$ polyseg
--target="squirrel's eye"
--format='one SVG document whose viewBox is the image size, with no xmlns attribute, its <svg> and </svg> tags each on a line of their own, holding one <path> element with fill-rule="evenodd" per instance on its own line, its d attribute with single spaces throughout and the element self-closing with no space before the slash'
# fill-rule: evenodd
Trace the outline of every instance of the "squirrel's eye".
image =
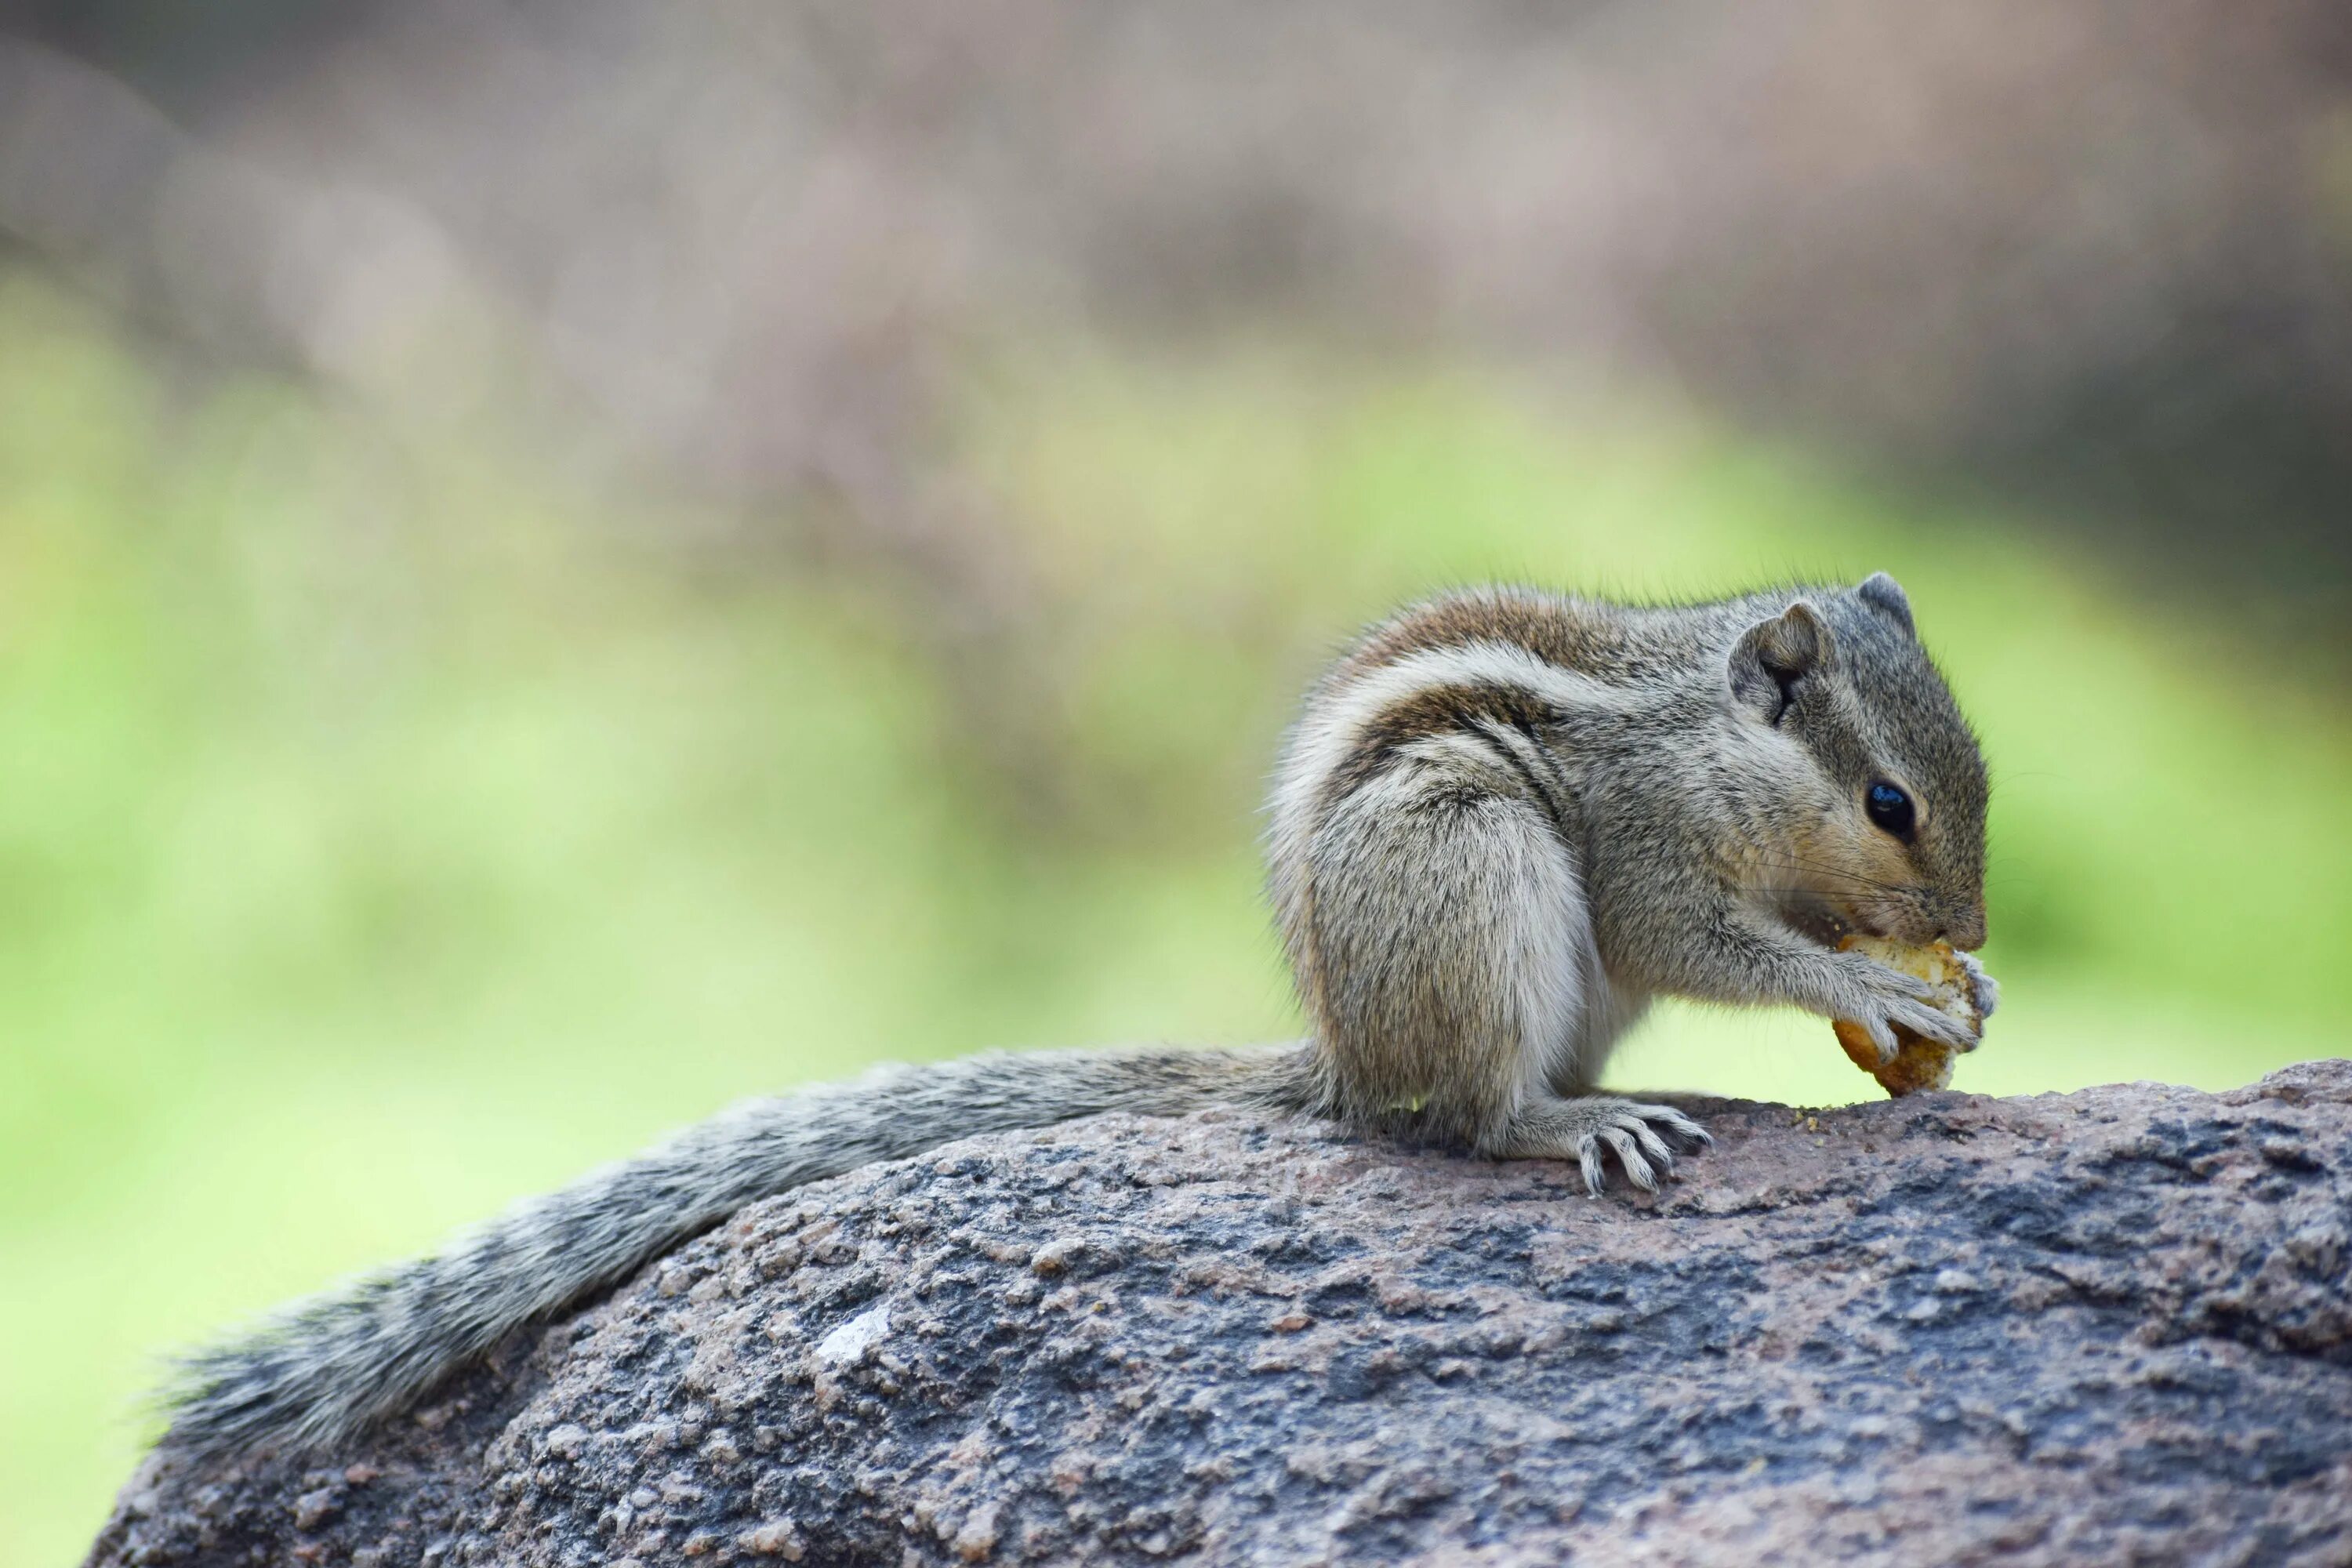
<svg viewBox="0 0 2352 1568">
<path fill-rule="evenodd" d="M 1909 795 L 1902 788 L 1885 781 L 1877 781 L 1869 785 L 1865 798 L 1866 814 L 1874 824 L 1899 839 L 1909 839 L 1914 830 L 1916 820 L 1915 807 Z"/>
</svg>

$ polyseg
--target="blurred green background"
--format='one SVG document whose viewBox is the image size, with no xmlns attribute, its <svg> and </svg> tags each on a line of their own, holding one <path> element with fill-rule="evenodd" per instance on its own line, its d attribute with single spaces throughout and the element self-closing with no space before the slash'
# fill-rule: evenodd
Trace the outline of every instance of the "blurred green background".
<svg viewBox="0 0 2352 1568">
<path fill-rule="evenodd" d="M 1000 203 L 989 156 L 908 196 L 898 94 L 996 126 L 995 157 L 1036 153 L 1006 104 L 1089 127 L 1112 111 L 1084 95 L 1047 114 L 1015 90 L 1035 61 L 1110 63 L 1190 100 L 1235 12 L 1164 54 L 1002 11 L 980 47 L 940 9 L 908 13 L 957 42 L 908 66 L 837 12 L 815 43 L 797 34 L 499 34 L 499 47 L 646 87 L 595 106 L 618 127 L 551 174 L 452 170 L 581 127 L 561 82 L 503 139 L 480 132 L 436 54 L 372 7 L 228 6 L 232 37 L 154 43 L 157 10 L 0 10 L 0 1561 L 71 1561 L 152 1430 L 137 1404 L 160 1352 L 435 1237 L 735 1099 L 894 1058 L 1109 1041 L 1249 1042 L 1297 1027 L 1257 886 L 1258 797 L 1291 701 L 1340 639 L 1400 600 L 1494 576 L 1637 596 L 1895 571 L 1987 745 L 1995 775 L 1990 949 L 2006 1008 L 1958 1087 L 2015 1095 L 2140 1077 L 2218 1088 L 2345 1047 L 2342 957 L 2352 937 L 2352 709 L 2346 704 L 2341 485 L 2324 444 L 2247 451 L 2255 413 L 2327 414 L 2335 384 L 2230 381 L 2172 337 L 2067 336 L 2076 296 L 1993 291 L 1987 316 L 2025 346 L 1987 353 L 1965 312 L 1926 339 L 1794 330 L 1759 271 L 1611 298 L 1667 355 L 1519 310 L 1616 274 L 1502 276 L 1475 244 L 1419 251 L 1444 204 L 1336 231 L 1381 250 L 1376 267 L 1257 191 L 1258 162 L 1141 137 L 1196 177 L 1133 195 L 1121 163 L 1059 171 L 1042 206 Z M 1875 1095 L 1816 1019 L 1666 1007 L 1619 1058 L 1618 1079 L 1823 1105 Z M 863 129 L 828 141 L 778 128 L 755 177 L 714 153 L 612 174 L 626 131 L 740 150 L 761 83 Z M 2342 92 L 2315 98 L 2305 216 L 2343 281 Z M 1675 58 L 1580 34 L 1545 45 L 1633 80 Z M 1832 257 L 1885 255 L 1902 237 L 1847 215 L 1815 237 Z M 1894 290 L 1965 293 L 2007 265 L 1973 251 Z M 2100 268 L 2053 225 L 2027 262 L 2061 279 Z M 2212 288 L 2211 253 L 2149 229 L 2146 253 Z M 1356 188 L 1310 123 L 1302 191 Z M 1514 36 L 1462 32 L 1437 49 L 1476 65 Z M 1880 176 L 1822 153 L 1818 188 L 1833 193 Z M 2043 445 L 2001 434 L 2032 384 Z M 1555 215 L 1592 198 L 1573 182 L 1523 203 Z M 2195 341 L 2261 363 L 2252 327 Z M 1334 65 L 1376 100 L 1387 63 Z M 1055 261 L 1043 281 L 971 255 Z M 1552 146 L 1508 124 L 1487 150 Z M 814 49 L 835 99 L 795 74 Z"/>
</svg>

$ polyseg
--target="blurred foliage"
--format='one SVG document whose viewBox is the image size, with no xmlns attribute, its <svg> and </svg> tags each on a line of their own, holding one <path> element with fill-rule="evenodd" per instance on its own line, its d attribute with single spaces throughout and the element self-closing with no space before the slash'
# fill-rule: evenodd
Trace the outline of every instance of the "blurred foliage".
<svg viewBox="0 0 2352 1568">
<path fill-rule="evenodd" d="M 433 1237 L 732 1098 L 899 1058 L 1007 1046 L 1279 1037 L 1296 1024 L 1255 886 L 1255 797 L 1293 696 L 1342 635 L 1402 598 L 1493 575 L 1629 595 L 1695 595 L 1779 576 L 1896 572 L 1986 741 L 1997 772 L 1992 962 L 2008 1005 L 1960 1087 L 2018 1093 L 2135 1076 L 2229 1086 L 2293 1058 L 2342 1049 L 2338 956 L 2352 941 L 2352 722 L 2322 688 L 2261 663 L 2245 626 L 2151 611 L 2021 519 L 1952 515 L 1664 409 L 1595 404 L 1453 367 L 1208 346 L 1155 356 L 1076 345 L 973 365 L 950 401 L 945 468 L 989 518 L 986 552 L 1011 595 L 987 638 L 942 643 L 889 560 L 826 552 L 800 519 L 751 520 L 769 549 L 701 555 L 660 542 L 742 532 L 628 491 L 562 486 L 487 419 L 467 438 L 411 441 L 299 382 L 185 374 L 25 281 L 0 296 L 0 1563 L 66 1561 L 133 1459 L 150 1353 Z M 1618 1079 L 1821 1103 L 1873 1094 L 1816 1020 L 1670 1008 L 1630 1047 Z"/>
</svg>

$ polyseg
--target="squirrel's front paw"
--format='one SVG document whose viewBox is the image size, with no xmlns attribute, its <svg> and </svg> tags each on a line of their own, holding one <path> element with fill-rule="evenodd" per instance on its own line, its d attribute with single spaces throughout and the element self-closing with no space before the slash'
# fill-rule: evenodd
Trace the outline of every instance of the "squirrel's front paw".
<svg viewBox="0 0 2352 1568">
<path fill-rule="evenodd" d="M 1931 1000 L 1935 989 L 1925 981 L 1859 954 L 1848 954 L 1841 963 L 1845 994 L 1832 1005 L 1831 1016 L 1860 1025 L 1876 1048 L 1883 1067 L 1894 1060 L 1899 1048 L 1895 1026 L 1960 1052 L 1974 1050 L 1979 1034 L 1969 1023 L 1938 1008 Z M 1977 968 L 1971 973 L 1991 988 L 1992 981 Z"/>
<path fill-rule="evenodd" d="M 1999 1003 L 2000 986 L 1973 954 L 1954 949 L 1952 956 L 1967 975 L 1971 1001 L 1980 1019 L 1991 1017 Z"/>
</svg>

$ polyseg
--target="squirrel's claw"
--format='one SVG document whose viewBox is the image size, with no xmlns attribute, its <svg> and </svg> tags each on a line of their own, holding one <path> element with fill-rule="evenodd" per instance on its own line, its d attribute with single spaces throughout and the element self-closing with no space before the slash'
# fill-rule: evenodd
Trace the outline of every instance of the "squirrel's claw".
<svg viewBox="0 0 2352 1568">
<path fill-rule="evenodd" d="M 1597 1198 L 1605 1191 L 1607 1165 L 1612 1157 L 1634 1187 L 1644 1192 L 1656 1193 L 1661 1177 L 1673 1178 L 1676 1156 L 1712 1144 L 1713 1139 L 1699 1124 L 1674 1108 L 1597 1098 L 1562 1101 L 1531 1117 L 1508 1142 L 1504 1152 L 1514 1157 L 1561 1157 L 1576 1159 L 1589 1194 Z"/>
<path fill-rule="evenodd" d="M 1953 955 L 1967 974 L 1973 1005 L 1980 1018 L 1990 1018 L 1998 1007 L 2000 988 L 1998 982 L 1987 973 L 1980 962 L 1972 953 L 1956 951 Z"/>
</svg>

